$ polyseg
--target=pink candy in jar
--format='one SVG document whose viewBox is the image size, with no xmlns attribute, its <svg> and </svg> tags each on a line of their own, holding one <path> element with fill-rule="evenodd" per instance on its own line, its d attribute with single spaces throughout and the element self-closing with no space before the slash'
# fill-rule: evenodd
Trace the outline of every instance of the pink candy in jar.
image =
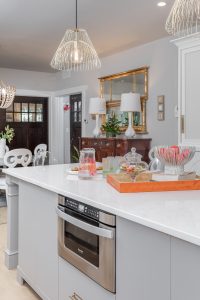
<svg viewBox="0 0 200 300">
<path fill-rule="evenodd" d="M 196 150 L 195 147 L 191 147 L 174 145 L 174 146 L 167 147 L 169 146 L 161 146 L 155 147 L 155 156 L 161 161 L 164 166 L 164 172 L 167 174 L 183 174 L 184 172 L 184 165 L 190 161 L 194 156 Z"/>
</svg>

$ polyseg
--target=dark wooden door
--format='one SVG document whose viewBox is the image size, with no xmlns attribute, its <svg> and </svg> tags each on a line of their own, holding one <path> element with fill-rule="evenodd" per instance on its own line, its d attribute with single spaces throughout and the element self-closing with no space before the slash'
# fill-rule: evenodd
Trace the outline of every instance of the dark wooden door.
<svg viewBox="0 0 200 300">
<path fill-rule="evenodd" d="M 82 122 L 82 95 L 80 94 L 76 94 L 74 95 L 70 95 L 70 147 L 71 145 L 70 150 L 71 162 L 77 162 L 75 158 L 73 158 L 77 156 L 75 148 L 78 149 L 79 149 L 79 140 L 81 136 Z"/>
<path fill-rule="evenodd" d="M 8 145 L 10 150 L 16 148 L 27 148 L 33 152 L 34 148 L 40 143 L 44 143 L 48 145 L 48 98 L 34 97 L 16 96 L 13 103 L 5 112 L 6 116 L 5 120 L 7 124 L 15 130 L 15 136 L 12 142 Z"/>
</svg>

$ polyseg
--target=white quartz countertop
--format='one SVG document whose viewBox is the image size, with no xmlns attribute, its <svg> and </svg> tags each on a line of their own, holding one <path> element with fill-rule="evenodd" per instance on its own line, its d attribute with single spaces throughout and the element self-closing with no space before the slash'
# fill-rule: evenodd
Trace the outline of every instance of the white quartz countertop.
<svg viewBox="0 0 200 300">
<path fill-rule="evenodd" d="M 135 193 L 122 194 L 118 192 L 107 183 L 100 175 L 91 180 L 80 180 L 77 175 L 67 175 L 68 165 L 50 165 L 52 166 L 29 167 L 4 169 L 4 172 L 8 175 L 62 195 L 70 197 L 101 209 L 127 219 L 149 227 L 170 235 L 179 238 L 200 246 L 200 191 L 167 192 Z"/>
</svg>

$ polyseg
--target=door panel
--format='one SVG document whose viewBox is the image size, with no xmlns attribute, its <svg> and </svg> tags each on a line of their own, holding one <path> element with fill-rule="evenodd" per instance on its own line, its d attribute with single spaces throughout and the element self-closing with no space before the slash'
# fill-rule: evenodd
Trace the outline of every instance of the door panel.
<svg viewBox="0 0 200 300">
<path fill-rule="evenodd" d="M 81 94 L 77 94 L 75 95 L 70 95 L 70 140 L 71 149 L 70 153 L 71 157 L 71 162 L 77 162 L 74 158 L 75 155 L 76 157 L 76 152 L 74 148 L 75 146 L 78 150 L 79 148 L 79 141 L 81 136 L 82 124 L 82 96 Z"/>
<path fill-rule="evenodd" d="M 10 150 L 16 148 L 28 148 L 33 152 L 35 147 L 40 143 L 44 143 L 48 145 L 48 98 L 34 97 L 16 96 L 13 104 L 4 112 L 5 116 L 5 123 L 3 127 L 8 123 L 15 131 L 15 136 L 12 142 L 8 145 Z"/>
<path fill-rule="evenodd" d="M 72 299 L 83 300 L 116 300 L 116 295 L 106 290 L 99 285 L 66 261 L 59 257 L 59 300 L 68 300 Z M 125 300 L 125 298 L 122 299 Z"/>
</svg>

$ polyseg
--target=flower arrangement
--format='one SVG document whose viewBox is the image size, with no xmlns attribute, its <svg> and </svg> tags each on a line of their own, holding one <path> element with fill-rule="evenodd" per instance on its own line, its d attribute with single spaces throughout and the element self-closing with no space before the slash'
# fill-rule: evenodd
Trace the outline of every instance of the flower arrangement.
<svg viewBox="0 0 200 300">
<path fill-rule="evenodd" d="M 5 131 L 1 131 L 0 134 L 0 138 L 3 139 L 7 140 L 9 144 L 11 141 L 12 141 L 15 134 L 14 131 L 14 129 L 9 127 L 9 126 L 8 124 L 5 128 Z"/>
</svg>

